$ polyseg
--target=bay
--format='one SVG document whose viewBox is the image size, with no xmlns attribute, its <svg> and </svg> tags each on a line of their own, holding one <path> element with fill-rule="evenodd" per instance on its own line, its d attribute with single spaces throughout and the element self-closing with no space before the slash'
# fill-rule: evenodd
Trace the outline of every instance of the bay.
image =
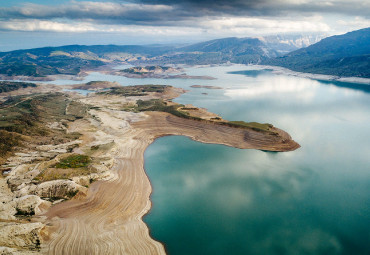
<svg viewBox="0 0 370 255">
<path fill-rule="evenodd" d="M 254 70 L 250 67 L 234 67 L 200 68 L 193 72 L 212 73 L 218 80 L 204 82 L 205 85 L 223 86 L 224 90 L 193 89 L 176 100 L 181 103 L 189 103 L 206 108 L 230 120 L 269 122 L 289 132 L 302 147 L 294 152 L 272 153 L 255 150 L 241 150 L 219 145 L 202 144 L 183 137 L 166 137 L 158 139 L 147 150 L 145 156 L 145 168 L 153 186 L 152 209 L 145 219 L 154 238 L 164 244 L 169 254 L 370 254 L 370 142 L 368 128 L 370 124 L 370 99 L 367 90 L 350 88 L 341 84 L 283 75 L 276 75 L 271 72 Z M 238 74 L 228 72 L 243 71 Z"/>
<path fill-rule="evenodd" d="M 148 225 L 153 238 L 163 243 L 169 254 L 265 254 L 273 255 L 289 254 L 370 254 L 370 141 L 369 137 L 370 115 L 369 85 L 315 80 L 279 74 L 254 66 L 232 65 L 188 68 L 185 72 L 190 75 L 211 75 L 217 80 L 175 79 L 138 79 L 92 73 L 79 82 L 62 80 L 52 82 L 56 84 L 82 83 L 95 80 L 117 81 L 122 85 L 156 84 L 171 85 L 189 90 L 174 101 L 203 107 L 229 120 L 255 121 L 272 124 L 290 133 L 302 147 L 294 152 L 272 153 L 255 150 L 241 150 L 219 145 L 200 144 L 185 137 L 164 137 L 157 140 L 145 152 L 145 168 L 153 187 L 151 212 L 143 219 Z M 217 90 L 190 87 L 194 85 L 205 85 L 223 87 Z"/>
</svg>

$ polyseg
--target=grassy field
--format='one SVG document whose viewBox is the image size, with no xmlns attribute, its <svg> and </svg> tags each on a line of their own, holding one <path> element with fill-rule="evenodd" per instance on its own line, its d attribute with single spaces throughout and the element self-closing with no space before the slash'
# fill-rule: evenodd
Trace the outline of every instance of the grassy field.
<svg viewBox="0 0 370 255">
<path fill-rule="evenodd" d="M 69 179 L 73 177 L 78 176 L 86 175 L 97 172 L 93 169 L 88 167 L 92 161 L 90 157 L 85 155 L 73 154 L 61 159 L 58 163 L 43 170 L 39 175 L 34 178 L 34 181 L 41 182 L 62 179 Z"/>
<path fill-rule="evenodd" d="M 63 159 L 58 163 L 54 166 L 57 168 L 65 168 L 63 169 L 70 168 L 76 168 L 85 167 L 89 164 L 90 160 L 89 156 L 76 154 L 74 155 L 68 156 L 68 157 Z"/>
<path fill-rule="evenodd" d="M 225 124 L 236 127 L 247 128 L 252 129 L 256 131 L 260 131 L 269 132 L 273 126 L 272 124 L 266 123 L 262 124 L 262 123 L 253 122 L 235 121 L 230 121 Z"/>
<path fill-rule="evenodd" d="M 45 94 L 41 95 L 37 94 L 33 95 L 12 97 L 0 105 L 0 163 L 13 151 L 14 147 L 25 145 L 22 142 L 23 138 L 29 137 L 31 139 L 25 139 L 37 145 L 48 144 L 57 144 L 67 142 L 78 138 L 80 134 L 74 133 L 67 134 L 64 130 L 51 129 L 47 127 L 46 123 L 60 122 L 67 125 L 68 121 L 73 121 L 86 115 L 86 107 L 81 106 L 78 102 L 72 101 L 64 95 L 58 94 Z M 68 106 L 68 114 L 66 110 Z"/>
<path fill-rule="evenodd" d="M 2 81 L 0 81 L 0 93 L 14 91 L 23 88 L 32 87 L 36 87 L 36 84 L 32 83 L 20 82 Z"/>
<path fill-rule="evenodd" d="M 100 94 L 104 94 L 119 95 L 127 97 L 130 96 L 143 96 L 148 95 L 149 92 L 152 92 L 163 93 L 164 91 L 168 86 L 164 85 L 138 85 L 136 86 L 128 86 L 116 87 L 112 88 L 108 91 L 100 92 Z"/>
</svg>

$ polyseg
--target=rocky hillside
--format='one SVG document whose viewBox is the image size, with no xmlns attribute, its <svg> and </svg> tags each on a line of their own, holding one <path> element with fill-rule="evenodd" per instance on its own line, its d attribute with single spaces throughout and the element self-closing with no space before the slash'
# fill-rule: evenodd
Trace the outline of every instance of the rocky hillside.
<svg viewBox="0 0 370 255">
<path fill-rule="evenodd" d="M 359 77 L 370 78 L 370 28 L 363 29 L 347 33 L 343 35 L 333 36 L 324 39 L 317 43 L 290 53 L 284 56 L 272 59 L 265 60 L 263 64 L 275 65 L 285 67 L 295 71 L 312 73 L 333 75 L 346 77 L 350 76 Z"/>
</svg>

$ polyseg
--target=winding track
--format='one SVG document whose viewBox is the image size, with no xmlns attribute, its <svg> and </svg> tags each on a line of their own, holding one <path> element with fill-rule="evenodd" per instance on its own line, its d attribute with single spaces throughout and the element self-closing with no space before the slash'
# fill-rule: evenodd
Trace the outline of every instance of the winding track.
<svg viewBox="0 0 370 255">
<path fill-rule="evenodd" d="M 91 255 L 96 254 L 136 254 L 140 255 L 151 254 L 166 254 L 163 245 L 150 237 L 148 228 L 142 220 L 143 215 L 147 213 L 151 206 L 150 201 L 151 186 L 144 169 L 144 151 L 156 138 L 167 135 L 181 135 L 188 136 L 195 140 L 207 143 L 217 143 L 240 148 L 251 148 L 276 151 L 287 151 L 299 148 L 298 144 L 292 140 L 288 134 L 281 130 L 275 129 L 281 136 L 273 136 L 253 131 L 216 125 L 204 122 L 183 119 L 164 113 L 157 113 L 151 112 L 146 120 L 131 123 L 131 127 L 121 131 L 107 127 L 103 131 L 116 135 L 120 133 L 119 139 L 115 140 L 118 145 L 114 153 L 115 165 L 112 171 L 117 176 L 109 181 L 99 181 L 92 184 L 86 196 L 77 198 L 67 202 L 56 205 L 47 214 L 49 227 L 43 230 L 44 241 L 41 251 L 46 254 Z"/>
</svg>

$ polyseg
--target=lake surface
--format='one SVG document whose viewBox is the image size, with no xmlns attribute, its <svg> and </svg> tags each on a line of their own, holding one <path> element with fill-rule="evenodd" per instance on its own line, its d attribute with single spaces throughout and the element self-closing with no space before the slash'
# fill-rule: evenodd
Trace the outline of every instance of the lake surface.
<svg viewBox="0 0 370 255">
<path fill-rule="evenodd" d="M 332 82 L 325 82 L 290 76 L 274 74 L 270 71 L 248 66 L 235 65 L 218 67 L 192 68 L 185 71 L 190 75 L 212 75 L 218 80 L 198 80 L 176 79 L 172 80 L 150 79 L 136 79 L 91 73 L 83 82 L 94 80 L 116 81 L 124 85 L 147 84 L 167 84 L 185 88 L 190 91 L 175 100 L 180 103 L 189 103 L 206 108 L 229 120 L 268 122 L 290 133 L 302 147 L 294 152 L 272 153 L 255 150 L 242 150 L 219 145 L 202 144 L 183 137 L 164 137 L 155 141 L 145 153 L 145 168 L 153 186 L 152 209 L 144 219 L 148 226 L 154 239 L 164 243 L 169 254 L 259 254 L 263 255 L 286 254 L 370 254 L 370 91 L 366 85 Z M 192 85 L 210 85 L 223 87 L 223 90 L 198 89 L 189 87 Z M 56 81 L 58 85 L 66 81 Z"/>
<path fill-rule="evenodd" d="M 226 90 L 194 90 L 180 97 L 177 101 L 204 107 L 230 120 L 269 122 L 289 132 L 302 147 L 296 151 L 285 153 L 271 153 L 254 150 L 241 150 L 224 146 L 202 144 L 183 137 L 161 137 L 147 149 L 145 156 L 145 167 L 153 186 L 152 210 L 144 219 L 148 225 L 154 238 L 164 243 L 169 254 L 347 254 L 370 254 L 370 95 L 363 88 L 349 89 L 350 84 L 323 82 L 302 78 L 274 74 L 267 71 L 255 71 L 236 74 L 227 74 L 233 67 L 197 69 L 220 79 L 213 81 L 201 82 L 201 84 L 221 86 Z M 238 66 L 239 71 L 251 68 Z M 209 93 L 204 96 L 200 92 Z"/>
</svg>

